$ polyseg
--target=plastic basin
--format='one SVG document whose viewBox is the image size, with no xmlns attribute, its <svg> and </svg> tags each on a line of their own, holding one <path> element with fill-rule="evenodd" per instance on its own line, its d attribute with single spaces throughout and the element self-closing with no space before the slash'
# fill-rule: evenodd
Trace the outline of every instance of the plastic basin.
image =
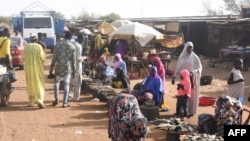
<svg viewBox="0 0 250 141">
<path fill-rule="evenodd" d="M 204 106 L 211 106 L 215 104 L 216 100 L 216 98 L 208 96 L 202 96 L 200 97 L 199 98 L 199 105 Z"/>
</svg>

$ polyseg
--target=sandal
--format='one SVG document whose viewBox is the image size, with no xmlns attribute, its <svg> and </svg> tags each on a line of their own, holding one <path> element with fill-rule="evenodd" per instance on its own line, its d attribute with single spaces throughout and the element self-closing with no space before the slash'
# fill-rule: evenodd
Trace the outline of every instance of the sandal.
<svg viewBox="0 0 250 141">
<path fill-rule="evenodd" d="M 66 103 L 65 103 L 61 106 L 64 108 L 70 107 L 70 105 Z"/>
<path fill-rule="evenodd" d="M 38 103 L 37 106 L 41 109 L 45 108 L 44 107 L 44 104 L 40 103 Z"/>
<path fill-rule="evenodd" d="M 177 98 L 177 95 L 176 95 L 174 96 L 173 97 L 173 98 Z"/>
<path fill-rule="evenodd" d="M 187 118 L 190 118 L 194 116 L 193 114 L 188 114 Z"/>
<path fill-rule="evenodd" d="M 56 101 L 53 101 L 52 105 L 54 106 L 58 105 L 59 101 L 58 100 L 54 100 Z"/>
</svg>

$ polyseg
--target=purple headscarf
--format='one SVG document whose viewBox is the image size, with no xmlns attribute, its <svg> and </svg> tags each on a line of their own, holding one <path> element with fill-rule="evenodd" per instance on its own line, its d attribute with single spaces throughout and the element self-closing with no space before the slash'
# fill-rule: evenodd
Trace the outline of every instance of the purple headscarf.
<svg viewBox="0 0 250 141">
<path fill-rule="evenodd" d="M 117 56 L 118 60 L 115 60 L 114 65 L 114 72 L 115 76 L 117 74 L 115 72 L 117 71 L 115 71 L 117 67 L 118 68 L 121 68 L 123 70 L 124 74 L 127 74 L 126 65 L 126 64 L 123 60 L 120 53 L 116 53 L 115 56 L 116 58 Z"/>
</svg>

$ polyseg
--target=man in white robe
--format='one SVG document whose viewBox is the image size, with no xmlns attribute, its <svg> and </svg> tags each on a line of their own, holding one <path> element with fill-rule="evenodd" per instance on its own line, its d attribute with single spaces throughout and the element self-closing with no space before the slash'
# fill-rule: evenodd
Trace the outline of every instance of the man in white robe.
<svg viewBox="0 0 250 141">
<path fill-rule="evenodd" d="M 75 102 L 79 102 L 80 101 L 80 97 L 82 81 L 82 64 L 83 60 L 82 53 L 82 44 L 84 40 L 84 36 L 80 34 L 79 36 L 78 34 L 76 41 L 72 41 L 72 43 L 75 47 L 75 54 L 76 70 L 73 78 L 71 78 L 70 83 L 70 91 L 69 96 L 70 98 L 73 97 L 73 101 Z"/>
</svg>

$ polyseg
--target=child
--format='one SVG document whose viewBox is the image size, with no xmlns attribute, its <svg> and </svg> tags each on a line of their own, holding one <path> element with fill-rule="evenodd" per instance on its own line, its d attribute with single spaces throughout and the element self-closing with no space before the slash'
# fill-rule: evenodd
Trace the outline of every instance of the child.
<svg viewBox="0 0 250 141">
<path fill-rule="evenodd" d="M 181 120 L 185 120 L 185 119 L 188 115 L 188 98 L 191 97 L 191 89 L 190 72 L 187 70 L 185 69 L 180 72 L 180 76 L 181 78 L 180 83 L 177 84 L 177 91 L 178 89 L 177 96 L 176 111 L 176 115 L 181 117 Z M 181 111 L 183 108 L 183 114 Z"/>
<path fill-rule="evenodd" d="M 229 77 L 227 81 L 228 87 L 228 95 L 235 98 L 241 100 L 239 101 L 243 102 L 244 92 L 244 79 L 242 75 L 241 70 L 243 67 L 243 60 L 239 58 L 236 58 L 233 62 L 234 67 L 233 68 L 230 73 Z"/>
</svg>

